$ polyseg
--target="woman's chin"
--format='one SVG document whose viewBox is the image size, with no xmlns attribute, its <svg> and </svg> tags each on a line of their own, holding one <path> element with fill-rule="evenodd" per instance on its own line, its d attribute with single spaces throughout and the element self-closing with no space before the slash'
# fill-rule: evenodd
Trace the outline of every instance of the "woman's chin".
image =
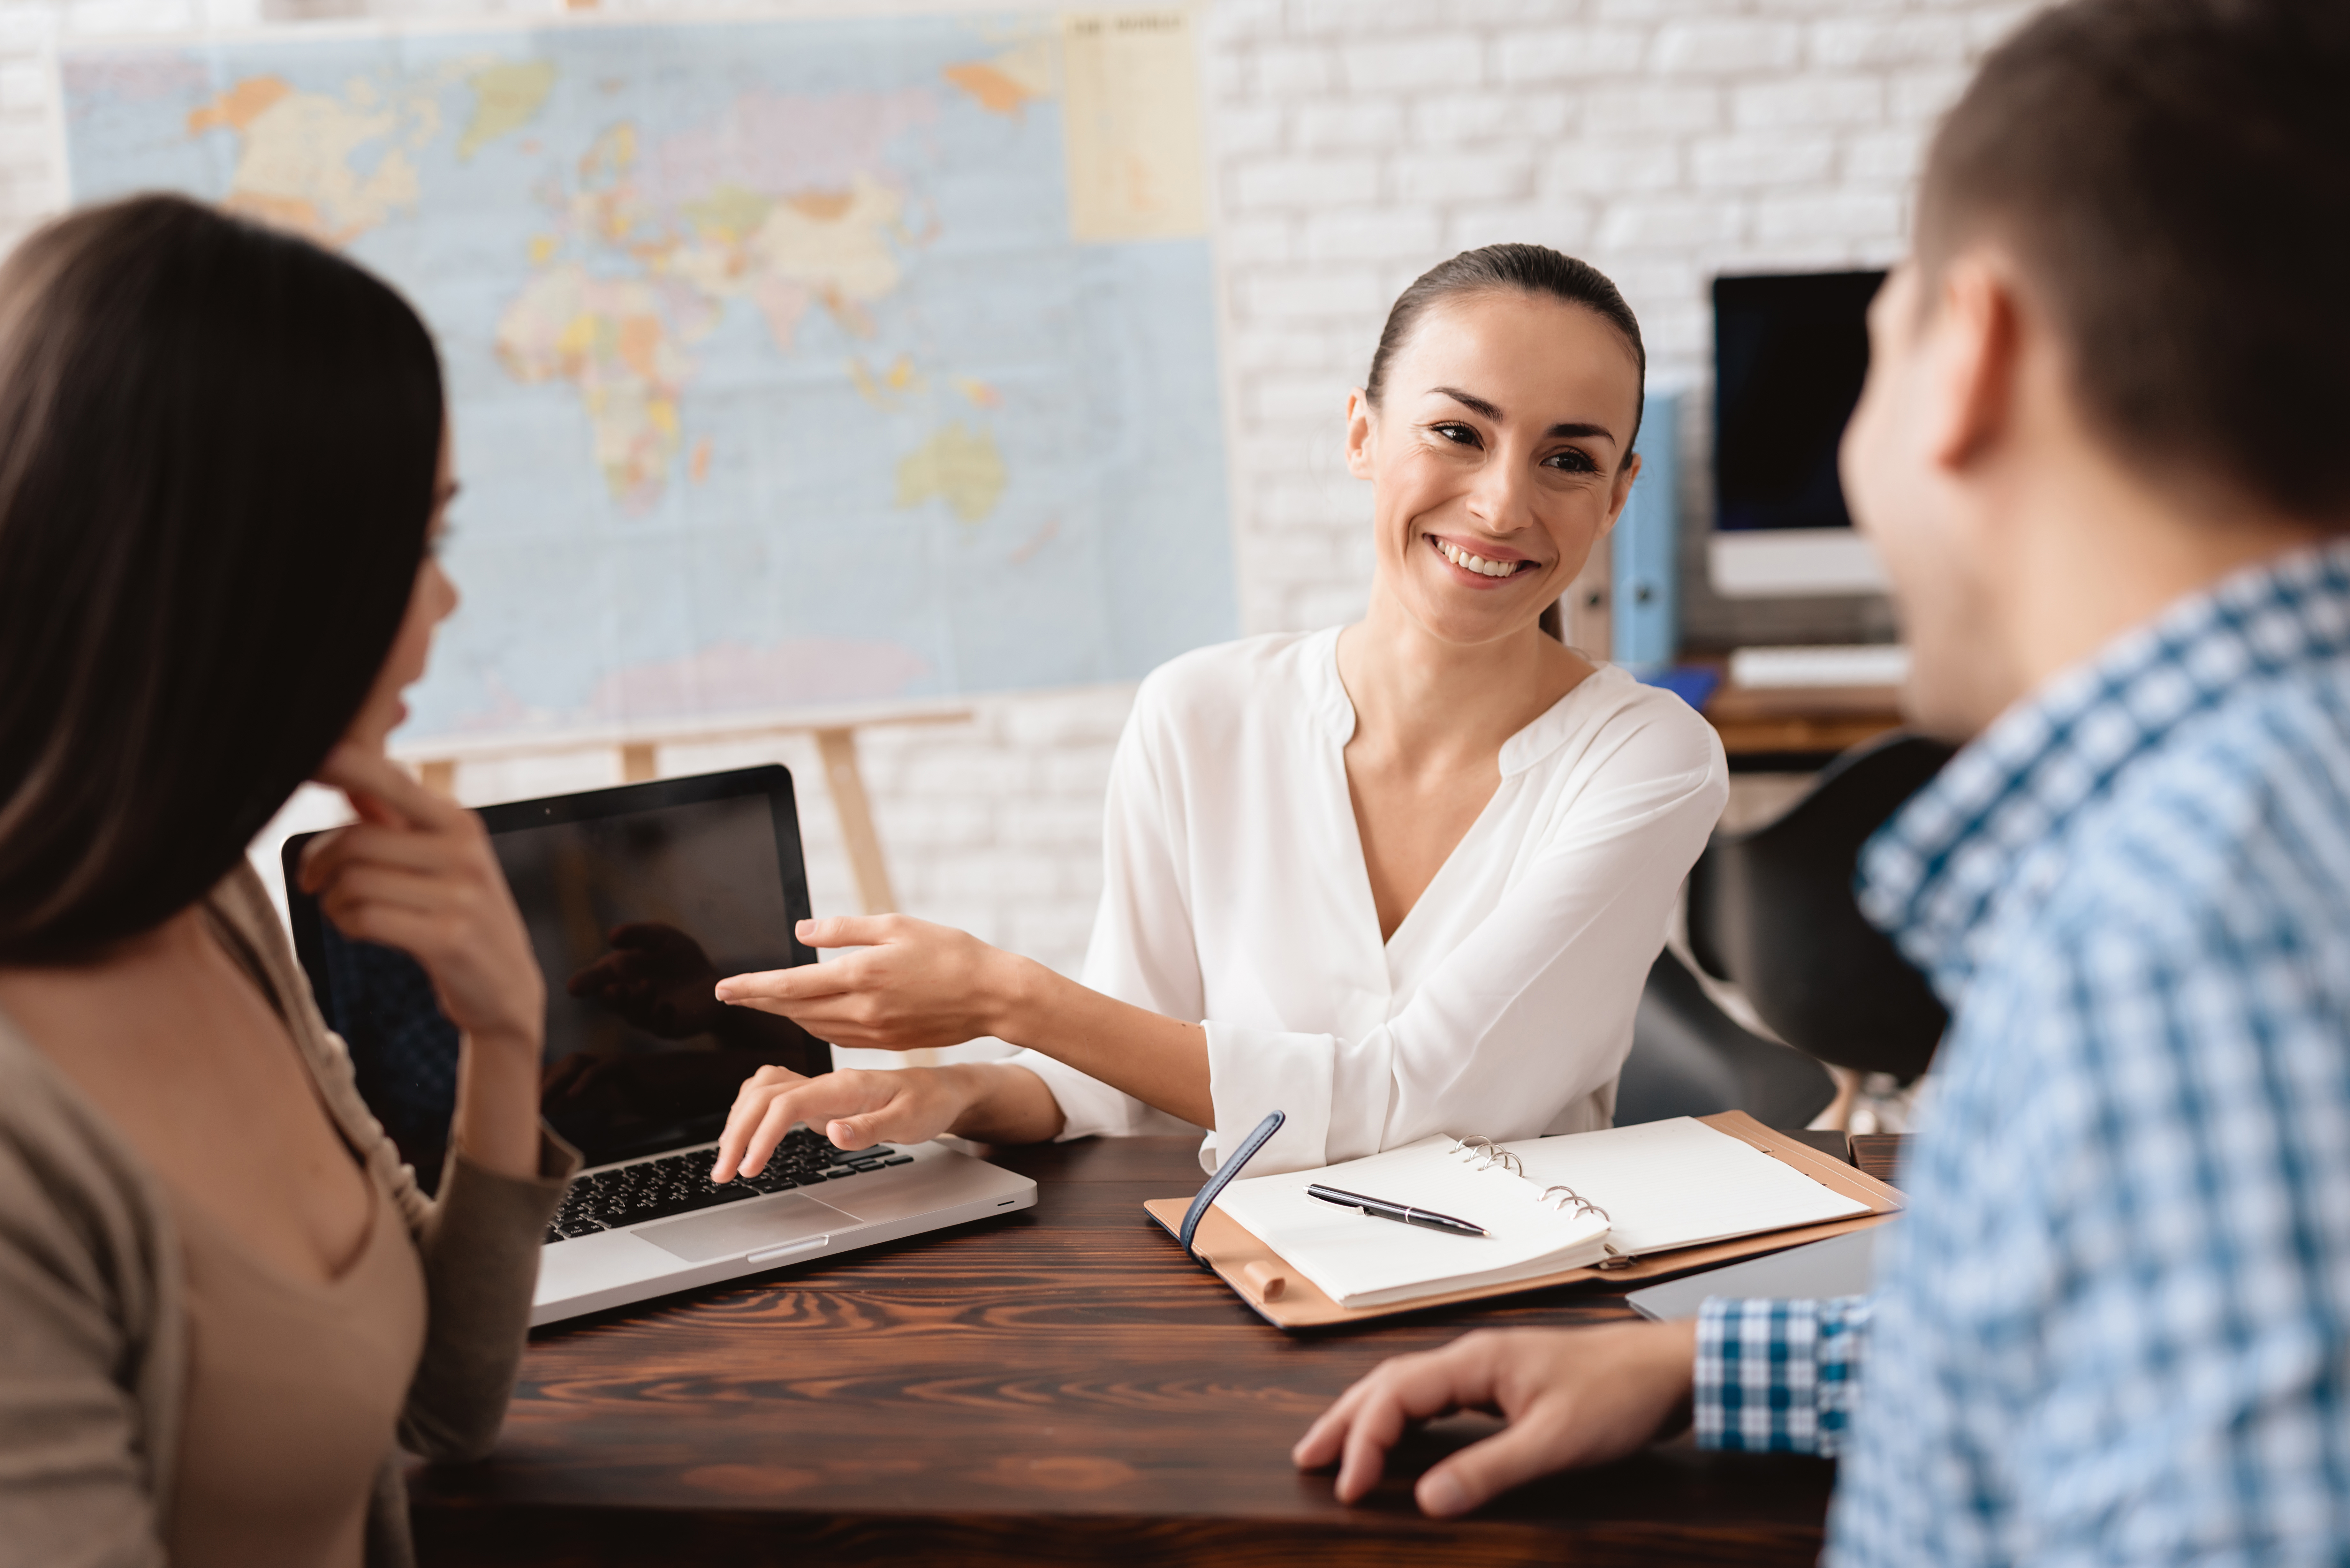
<svg viewBox="0 0 2350 1568">
<path fill-rule="evenodd" d="M 1439 641 L 1464 646 L 1478 646 L 1512 637 L 1534 627 L 1551 600 L 1541 597 L 1529 585 L 1495 590 L 1462 589 L 1448 583 L 1422 585 L 1406 599 L 1411 618 L 1426 634 Z"/>
</svg>

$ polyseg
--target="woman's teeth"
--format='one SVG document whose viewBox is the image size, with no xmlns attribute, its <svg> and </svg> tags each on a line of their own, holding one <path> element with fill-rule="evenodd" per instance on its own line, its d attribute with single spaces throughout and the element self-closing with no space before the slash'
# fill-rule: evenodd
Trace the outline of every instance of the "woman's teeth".
<svg viewBox="0 0 2350 1568">
<path fill-rule="evenodd" d="M 1436 547 L 1452 564 L 1486 576 L 1500 577 L 1513 575 L 1519 566 L 1527 563 L 1487 559 L 1463 551 L 1442 540 L 1435 540 Z"/>
</svg>

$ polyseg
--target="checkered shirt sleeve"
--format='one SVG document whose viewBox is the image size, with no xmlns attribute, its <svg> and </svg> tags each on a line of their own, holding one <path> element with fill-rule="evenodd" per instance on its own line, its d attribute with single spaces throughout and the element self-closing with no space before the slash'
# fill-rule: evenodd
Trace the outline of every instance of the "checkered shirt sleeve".
<svg viewBox="0 0 2350 1568">
<path fill-rule="evenodd" d="M 1870 1298 L 1854 1296 L 1824 1300 L 1706 1299 L 1699 1314 L 1694 1392 L 1694 1427 L 1700 1447 L 1721 1449 L 1792 1451 L 1834 1456 L 1847 1428 L 1851 1400 L 1866 1350 Z"/>
</svg>

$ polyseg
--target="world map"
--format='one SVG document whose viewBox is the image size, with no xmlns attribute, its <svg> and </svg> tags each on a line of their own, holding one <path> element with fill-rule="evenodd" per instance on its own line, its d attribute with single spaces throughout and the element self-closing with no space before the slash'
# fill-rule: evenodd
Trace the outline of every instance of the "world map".
<svg viewBox="0 0 2350 1568">
<path fill-rule="evenodd" d="M 1234 635 L 1236 616 L 1193 47 L 1185 11 L 622 26 L 585 20 L 524 29 L 277 32 L 61 53 L 68 177 L 76 202 L 174 189 L 316 239 L 392 280 L 432 325 L 444 359 L 461 492 L 443 556 L 466 600 L 444 630 L 403 738 L 657 729 L 667 721 L 1129 679 L 1182 650 Z"/>
</svg>

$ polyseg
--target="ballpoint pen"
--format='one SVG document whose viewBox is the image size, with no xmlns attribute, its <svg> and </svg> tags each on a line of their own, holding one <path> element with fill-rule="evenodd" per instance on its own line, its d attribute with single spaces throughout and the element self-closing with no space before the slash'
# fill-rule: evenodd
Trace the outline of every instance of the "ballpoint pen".
<svg viewBox="0 0 2350 1568">
<path fill-rule="evenodd" d="M 1490 1234 L 1483 1228 L 1456 1218 L 1383 1199 L 1359 1195 L 1315 1184 L 1307 1188 L 1307 1195 L 1326 1203 L 1356 1209 L 1369 1216 L 1464 1236 L 1484 1237 Z"/>
</svg>

